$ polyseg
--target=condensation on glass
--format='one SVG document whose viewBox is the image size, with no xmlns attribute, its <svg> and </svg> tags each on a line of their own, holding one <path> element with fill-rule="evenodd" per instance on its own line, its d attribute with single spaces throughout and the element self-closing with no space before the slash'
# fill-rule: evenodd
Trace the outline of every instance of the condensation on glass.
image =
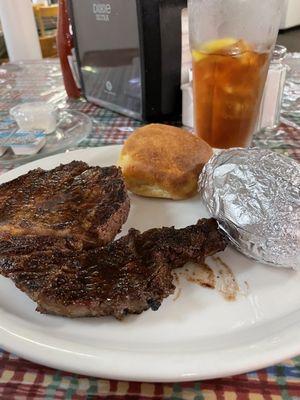
<svg viewBox="0 0 300 400">
<path fill-rule="evenodd" d="M 268 71 L 271 53 L 275 43 L 279 27 L 282 2 L 278 0 L 188 0 L 190 44 L 193 60 L 194 112 L 196 133 L 214 147 L 225 148 L 249 145 L 257 123 L 261 100 Z"/>
</svg>

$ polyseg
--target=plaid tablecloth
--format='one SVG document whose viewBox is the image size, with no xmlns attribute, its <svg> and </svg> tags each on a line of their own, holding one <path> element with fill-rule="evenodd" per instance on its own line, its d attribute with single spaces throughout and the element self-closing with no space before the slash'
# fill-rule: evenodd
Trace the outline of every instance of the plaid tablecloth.
<svg viewBox="0 0 300 400">
<path fill-rule="evenodd" d="M 189 383 L 163 384 L 139 383 L 105 380 L 77 375 L 52 369 L 32 363 L 0 349 L 0 399 L 7 400 L 19 399 L 17 400 L 68 399 L 76 400 L 93 399 L 176 399 L 201 400 L 207 399 L 238 400 L 246 399 L 253 400 L 267 399 L 271 400 L 300 398 L 300 357 L 282 363 L 264 370 L 233 377 L 216 380 Z M 89 136 L 79 143 L 79 147 L 97 146 L 122 143 L 135 128 L 142 123 L 92 105 L 82 100 L 67 102 L 63 87 L 59 65 L 56 60 L 40 62 L 23 63 L 0 66 L 0 130 L 7 129 L 9 110 L 13 105 L 22 102 L 40 100 L 50 101 L 61 107 L 79 110 L 89 115 L 93 122 L 93 129 Z M 291 69 L 286 87 L 282 111 L 282 123 L 279 129 L 267 138 L 265 134 L 258 134 L 254 139 L 254 145 L 274 150 L 292 157 L 300 161 L 300 53 L 286 59 Z M 7 170 L 0 165 L 0 172 Z"/>
</svg>

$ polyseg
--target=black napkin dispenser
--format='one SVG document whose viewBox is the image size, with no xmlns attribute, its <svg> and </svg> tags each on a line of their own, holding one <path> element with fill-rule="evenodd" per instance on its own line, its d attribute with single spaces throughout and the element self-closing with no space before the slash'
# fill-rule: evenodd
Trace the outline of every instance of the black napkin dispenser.
<svg viewBox="0 0 300 400">
<path fill-rule="evenodd" d="M 186 7 L 187 0 L 69 0 L 70 12 L 74 34 L 76 55 L 79 68 L 79 73 L 84 95 L 89 101 L 116 112 L 141 120 L 158 120 L 179 119 L 181 111 L 181 93 L 180 89 L 181 73 L 181 10 Z"/>
</svg>

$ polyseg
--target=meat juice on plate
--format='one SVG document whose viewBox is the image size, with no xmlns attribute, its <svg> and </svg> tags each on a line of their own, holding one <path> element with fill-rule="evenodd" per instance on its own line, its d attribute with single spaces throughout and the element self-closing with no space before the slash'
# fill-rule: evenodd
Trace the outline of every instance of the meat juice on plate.
<svg viewBox="0 0 300 400">
<path fill-rule="evenodd" d="M 192 49 L 193 63 L 193 72 L 195 129 L 197 134 L 215 148 L 245 147 L 250 144 L 252 135 L 255 129 L 270 59 L 270 48 L 263 51 L 256 51 L 247 41 L 230 38 L 224 38 L 203 44 L 197 49 Z"/>
</svg>

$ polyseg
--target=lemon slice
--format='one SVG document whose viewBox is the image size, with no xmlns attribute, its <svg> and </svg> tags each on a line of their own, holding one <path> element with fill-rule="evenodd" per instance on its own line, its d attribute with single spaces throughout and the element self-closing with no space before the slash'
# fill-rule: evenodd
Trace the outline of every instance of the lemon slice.
<svg viewBox="0 0 300 400">
<path fill-rule="evenodd" d="M 198 50 L 192 50 L 192 54 L 193 58 L 195 61 L 199 61 L 205 58 L 207 54 L 211 54 L 219 52 L 219 51 L 227 48 L 232 46 L 238 42 L 238 40 L 233 38 L 227 37 L 229 38 L 224 38 L 210 41 L 203 44 L 202 44 Z"/>
<path fill-rule="evenodd" d="M 206 53 L 214 53 L 232 46 L 238 42 L 238 40 L 233 38 L 221 38 L 223 39 L 219 39 L 207 42 L 202 45 L 200 51 L 202 51 Z"/>
<path fill-rule="evenodd" d="M 193 60 L 197 62 L 207 57 L 207 56 L 200 51 L 198 50 L 192 50 L 192 56 Z"/>
</svg>

